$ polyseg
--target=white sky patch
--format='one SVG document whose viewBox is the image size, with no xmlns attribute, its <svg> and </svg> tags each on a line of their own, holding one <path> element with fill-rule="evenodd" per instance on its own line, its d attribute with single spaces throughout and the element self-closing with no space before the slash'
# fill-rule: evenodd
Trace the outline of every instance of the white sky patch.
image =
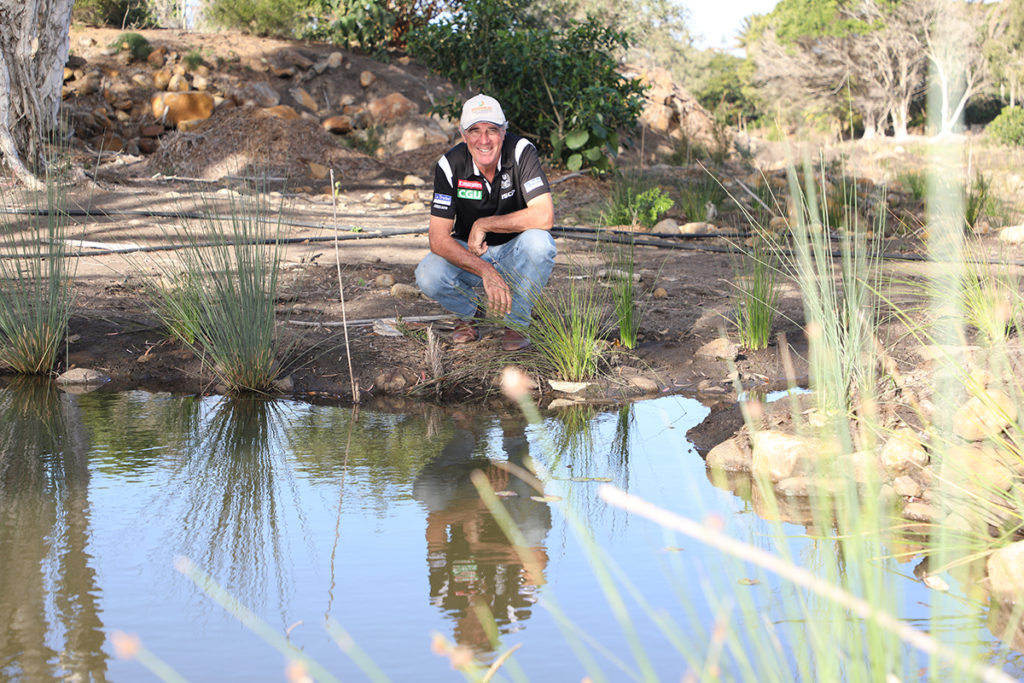
<svg viewBox="0 0 1024 683">
<path fill-rule="evenodd" d="M 691 30 L 695 37 L 696 47 L 701 48 L 720 48 L 729 50 L 736 48 L 738 34 L 744 18 L 752 14 L 766 14 L 774 8 L 778 0 L 720 0 L 716 2 L 710 2 L 706 0 L 683 0 L 689 12 Z"/>
</svg>

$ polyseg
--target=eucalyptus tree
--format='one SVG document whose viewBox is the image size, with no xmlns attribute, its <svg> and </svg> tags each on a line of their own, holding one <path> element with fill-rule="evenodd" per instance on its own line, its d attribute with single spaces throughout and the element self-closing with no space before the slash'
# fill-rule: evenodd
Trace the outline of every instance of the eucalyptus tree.
<svg viewBox="0 0 1024 683">
<path fill-rule="evenodd" d="M 57 127 L 64 67 L 69 53 L 69 32 L 73 0 L 0 0 L 0 160 L 19 181 L 30 187 L 41 187 L 37 174 L 43 165 L 43 140 Z"/>
<path fill-rule="evenodd" d="M 984 50 L 993 85 L 999 88 L 1001 98 L 1008 102 L 1009 106 L 1016 106 L 1021 100 L 1024 87 L 1024 0 L 1004 0 L 993 7 L 991 32 L 992 37 L 985 45 Z"/>
</svg>

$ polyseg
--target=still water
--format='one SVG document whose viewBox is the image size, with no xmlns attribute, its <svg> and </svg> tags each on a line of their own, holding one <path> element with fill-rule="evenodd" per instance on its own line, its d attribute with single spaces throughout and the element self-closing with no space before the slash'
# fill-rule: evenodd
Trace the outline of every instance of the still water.
<svg viewBox="0 0 1024 683">
<path fill-rule="evenodd" d="M 603 480 L 680 514 L 699 519 L 720 515 L 727 533 L 769 548 L 770 533 L 747 496 L 714 487 L 684 433 L 708 414 L 700 402 L 672 396 L 605 411 L 586 407 L 546 417 L 543 425 L 528 425 L 521 415 L 475 415 L 423 405 L 353 409 L 289 402 L 180 397 L 144 393 L 69 395 L 29 382 L 0 393 L 0 680 L 157 681 L 140 660 L 117 657 L 110 635 L 121 632 L 137 636 L 145 650 L 189 681 L 284 681 L 286 658 L 258 635 L 261 628 L 226 610 L 180 570 L 185 557 L 274 633 L 341 680 L 366 680 L 372 668 L 397 681 L 458 680 L 441 640 L 485 667 L 510 648 L 519 646 L 494 680 L 578 681 L 585 675 L 614 681 L 653 677 L 678 681 L 690 668 L 678 649 L 688 645 L 703 657 L 715 624 L 732 608 L 732 620 L 754 619 L 770 626 L 787 621 L 788 588 L 746 566 L 603 503 L 596 493 Z M 970 601 L 959 592 L 937 597 L 910 577 L 911 565 L 888 561 L 894 574 L 907 574 L 895 612 L 923 628 L 936 600 Z M 985 611 L 964 610 L 942 624 L 948 639 L 969 632 L 1010 672 L 1020 672 L 1020 663 L 984 628 Z M 469 478 L 481 470 L 524 537 L 525 553 L 512 548 Z M 508 471 L 531 457 L 551 473 L 542 496 Z M 793 552 L 811 565 L 823 545 L 792 524 Z M 618 587 L 627 617 L 612 608 L 600 581 L 605 572 Z M 745 599 L 737 609 L 721 585 Z M 582 542 L 579 528 L 590 532 L 597 545 Z"/>
</svg>

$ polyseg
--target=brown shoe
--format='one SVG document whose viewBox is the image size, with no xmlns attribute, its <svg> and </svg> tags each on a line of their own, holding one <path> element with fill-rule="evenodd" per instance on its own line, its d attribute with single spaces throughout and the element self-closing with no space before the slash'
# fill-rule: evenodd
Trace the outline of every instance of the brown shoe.
<svg viewBox="0 0 1024 683">
<path fill-rule="evenodd" d="M 456 344 L 464 344 L 476 341 L 479 337 L 479 333 L 471 321 L 460 320 L 455 323 L 451 341 Z"/>
<path fill-rule="evenodd" d="M 510 328 L 506 328 L 503 335 L 501 347 L 503 351 L 513 352 L 523 350 L 530 346 L 530 340 L 518 332 Z"/>
</svg>

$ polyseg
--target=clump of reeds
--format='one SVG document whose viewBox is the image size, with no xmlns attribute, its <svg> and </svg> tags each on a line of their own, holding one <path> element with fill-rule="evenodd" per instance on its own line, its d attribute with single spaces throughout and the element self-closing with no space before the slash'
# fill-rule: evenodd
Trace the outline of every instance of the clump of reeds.
<svg viewBox="0 0 1024 683">
<path fill-rule="evenodd" d="M 532 324 L 522 332 L 529 335 L 538 365 L 559 379 L 570 381 L 581 381 L 593 378 L 598 374 L 604 346 L 604 335 L 608 328 L 604 313 L 606 294 L 600 290 L 593 277 L 584 276 L 578 279 L 570 277 L 566 291 L 555 291 L 549 288 L 535 295 Z"/>
<path fill-rule="evenodd" d="M 173 234 L 185 247 L 178 252 L 181 274 L 168 265 L 165 280 L 175 284 L 149 287 L 155 311 L 173 335 L 196 350 L 220 381 L 231 391 L 266 391 L 281 372 L 284 349 L 277 330 L 275 303 L 278 296 L 281 253 L 279 216 L 270 211 L 258 193 L 239 198 L 231 197 L 227 216 L 218 216 L 211 201 L 203 201 L 205 218 L 197 222 L 184 218 Z"/>
<path fill-rule="evenodd" d="M 738 332 L 741 345 L 750 350 L 757 350 L 767 347 L 770 341 L 776 313 L 779 294 L 777 279 L 779 271 L 778 256 L 762 235 L 756 235 L 751 250 L 746 251 L 741 259 L 734 282 L 735 290 L 733 301 L 734 322 Z"/>
<path fill-rule="evenodd" d="M 65 208 L 65 192 L 56 178 L 47 174 L 44 192 L 29 195 L 25 203 L 35 209 L 30 214 L 12 214 L 5 212 L 0 220 L 0 277 L 3 281 L 0 291 L 0 363 L 21 374 L 42 374 L 50 371 L 56 362 L 62 343 L 66 337 L 72 302 L 71 279 L 72 274 L 66 254 L 66 243 L 69 222 Z M 7 196 L 0 196 L 0 207 L 8 208 Z"/>
<path fill-rule="evenodd" d="M 610 273 L 611 297 L 619 334 L 619 343 L 627 349 L 635 349 L 638 341 L 641 310 L 637 304 L 637 286 L 635 256 L 635 245 L 631 239 L 628 244 L 620 246 L 612 255 Z"/>
</svg>

